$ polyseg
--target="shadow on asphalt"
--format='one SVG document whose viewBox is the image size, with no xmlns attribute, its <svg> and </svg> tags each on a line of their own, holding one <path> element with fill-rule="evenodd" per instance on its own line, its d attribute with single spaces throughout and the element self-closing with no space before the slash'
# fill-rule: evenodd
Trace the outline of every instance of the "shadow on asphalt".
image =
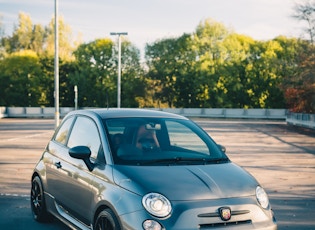
<svg viewBox="0 0 315 230">
<path fill-rule="evenodd" d="M 36 230 L 43 230 L 41 229 L 50 230 L 69 230 L 69 228 L 59 221 L 60 220 L 55 219 L 51 222 L 46 223 L 42 223 L 36 222 L 33 218 L 31 211 L 30 202 L 30 198 L 26 196 L 12 196 L 0 195 L 0 209 L 1 213 L 0 218 L 0 229 L 21 230 L 27 229 Z"/>
<path fill-rule="evenodd" d="M 309 210 L 315 207 L 315 198 L 303 198 L 305 197 L 298 198 L 294 197 L 282 198 L 273 198 L 269 199 L 278 224 L 278 230 L 315 230 L 314 220 L 314 216 L 313 212 L 307 212 L 304 210 Z"/>
</svg>

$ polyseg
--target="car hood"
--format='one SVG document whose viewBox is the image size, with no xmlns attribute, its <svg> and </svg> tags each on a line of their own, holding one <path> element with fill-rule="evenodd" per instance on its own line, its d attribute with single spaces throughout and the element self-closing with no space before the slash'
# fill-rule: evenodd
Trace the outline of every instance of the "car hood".
<svg viewBox="0 0 315 230">
<path fill-rule="evenodd" d="M 254 195 L 257 182 L 252 176 L 240 167 L 233 163 L 223 163 L 225 164 L 205 165 L 169 166 L 134 166 L 116 165 L 113 170 L 113 175 L 115 183 L 123 188 L 142 196 L 150 192 L 157 192 L 163 194 L 171 200 L 178 200 L 215 199 L 237 197 Z"/>
</svg>

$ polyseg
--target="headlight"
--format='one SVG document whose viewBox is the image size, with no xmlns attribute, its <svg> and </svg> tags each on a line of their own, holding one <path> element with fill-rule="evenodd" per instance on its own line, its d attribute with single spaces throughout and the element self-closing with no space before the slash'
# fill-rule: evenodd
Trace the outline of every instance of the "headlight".
<svg viewBox="0 0 315 230">
<path fill-rule="evenodd" d="M 168 216 L 171 212 L 171 205 L 168 199 L 164 196 L 160 194 L 156 193 L 149 193 L 142 198 L 142 203 L 145 209 L 150 213 L 155 216 L 160 217 L 164 217 Z"/>
<path fill-rule="evenodd" d="M 258 186 L 257 185 L 256 192 L 256 197 L 258 201 L 258 202 L 261 206 L 262 207 L 265 209 L 267 209 L 269 205 L 269 200 L 267 195 L 265 191 L 262 187 Z"/>
</svg>

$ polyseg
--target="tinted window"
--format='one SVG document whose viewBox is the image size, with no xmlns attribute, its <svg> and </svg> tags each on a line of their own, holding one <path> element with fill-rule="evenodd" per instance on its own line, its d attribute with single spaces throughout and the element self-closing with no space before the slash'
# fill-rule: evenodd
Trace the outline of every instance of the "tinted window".
<svg viewBox="0 0 315 230">
<path fill-rule="evenodd" d="M 91 158 L 92 158 L 96 159 L 99 153 L 101 145 L 99 134 L 96 124 L 90 119 L 86 117 L 78 117 L 76 120 L 70 135 L 68 143 L 68 147 L 71 148 L 77 146 L 86 146 L 90 148 L 91 152 Z"/>
<path fill-rule="evenodd" d="M 74 119 L 74 117 L 72 117 L 68 118 L 66 121 L 65 120 L 62 124 L 57 133 L 55 137 L 55 140 L 60 143 L 65 145 L 67 140 L 72 123 Z"/>
</svg>

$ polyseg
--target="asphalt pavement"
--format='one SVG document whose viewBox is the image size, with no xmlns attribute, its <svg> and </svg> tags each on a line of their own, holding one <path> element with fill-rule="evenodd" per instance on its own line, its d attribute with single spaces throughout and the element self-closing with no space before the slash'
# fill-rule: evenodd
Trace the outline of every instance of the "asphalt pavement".
<svg viewBox="0 0 315 230">
<path fill-rule="evenodd" d="M 278 229 L 298 230 L 303 229 L 309 230 L 315 228 L 314 210 L 315 206 L 315 131 L 289 126 L 283 121 L 204 119 L 193 119 L 204 128 L 216 142 L 225 146 L 230 159 L 251 173 L 267 191 L 278 223 Z M 48 119 L 20 119 L 6 118 L 0 120 L 0 213 L 0 229 L 67 229 L 63 224 L 56 220 L 47 224 L 40 224 L 32 219 L 29 196 L 30 188 L 30 180 L 32 171 L 54 130 L 54 120 Z"/>
</svg>

